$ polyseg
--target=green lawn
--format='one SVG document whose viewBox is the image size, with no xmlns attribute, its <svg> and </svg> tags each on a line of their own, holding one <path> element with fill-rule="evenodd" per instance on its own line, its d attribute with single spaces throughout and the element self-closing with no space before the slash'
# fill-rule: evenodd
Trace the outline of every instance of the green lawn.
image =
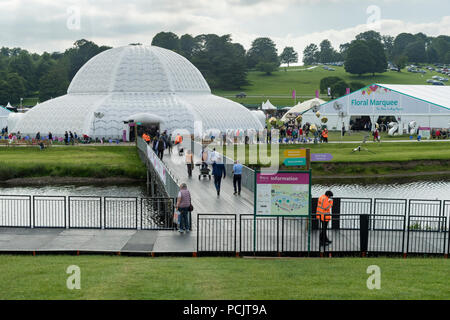
<svg viewBox="0 0 450 320">
<path fill-rule="evenodd" d="M 298 169 L 303 167 L 283 167 L 283 163 L 285 158 L 284 151 L 290 149 L 297 149 L 310 148 L 312 153 L 329 153 L 333 156 L 333 160 L 329 162 L 312 162 L 313 176 L 330 175 L 369 175 L 399 173 L 397 174 L 424 172 L 450 172 L 450 141 L 445 142 L 414 142 L 412 143 L 400 142 L 368 144 L 362 146 L 370 151 L 353 152 L 361 143 L 335 144 L 278 145 L 279 150 L 278 165 L 283 169 Z M 245 160 L 243 157 L 243 153 L 235 150 L 234 159 L 238 158 L 240 162 L 252 166 L 256 166 L 262 164 L 269 164 L 271 149 L 270 144 L 268 149 L 263 149 L 260 145 L 257 152 L 253 148 L 251 153 L 247 145 L 245 152 Z M 222 153 L 222 147 L 220 146 L 215 148 Z M 231 157 L 233 155 L 226 154 Z"/>
<path fill-rule="evenodd" d="M 226 97 L 235 101 L 246 104 L 259 104 L 269 98 L 273 105 L 284 106 L 293 106 L 292 92 L 295 88 L 298 97 L 303 96 L 311 98 L 315 97 L 315 91 L 320 88 L 320 80 L 325 77 L 334 76 L 340 77 L 348 83 L 356 81 L 369 85 L 374 83 L 391 84 L 404 84 L 427 85 L 426 80 L 435 75 L 441 75 L 434 72 L 429 72 L 425 75 L 407 72 L 405 68 L 401 73 L 389 71 L 383 74 L 376 74 L 374 77 L 370 75 L 361 76 L 353 75 L 345 72 L 344 67 L 333 67 L 336 71 L 327 71 L 320 66 L 312 70 L 299 71 L 308 67 L 292 67 L 285 72 L 283 68 L 269 76 L 261 72 L 253 71 L 248 73 L 248 79 L 251 84 L 244 87 L 240 90 L 227 91 L 221 90 L 213 90 L 214 94 Z M 249 97 L 242 99 L 235 98 L 235 94 L 245 92 Z M 309 98 L 301 97 L 301 102 Z"/>
<path fill-rule="evenodd" d="M 141 162 L 137 153 L 136 147 L 132 146 L 114 146 L 96 147 L 92 146 L 80 147 L 67 147 L 51 147 L 42 151 L 37 147 L 0 147 L 0 181 L 13 178 L 45 176 L 58 176 L 91 177 L 102 178 L 114 176 L 119 177 L 141 178 L 145 177 L 145 165 Z"/>
<path fill-rule="evenodd" d="M 103 256 L 19 256 L 1 255 L 0 260 L 0 299 L 245 299 L 376 299 L 450 299 L 449 260 L 441 258 L 344 258 L 262 259 L 228 258 L 180 258 L 160 257 L 156 258 Z M 66 281 L 69 276 L 66 272 L 68 265 L 78 265 L 81 270 L 81 290 L 67 290 Z M 381 290 L 369 290 L 366 285 L 369 276 L 366 272 L 369 265 L 378 265 L 381 270 Z"/>
</svg>

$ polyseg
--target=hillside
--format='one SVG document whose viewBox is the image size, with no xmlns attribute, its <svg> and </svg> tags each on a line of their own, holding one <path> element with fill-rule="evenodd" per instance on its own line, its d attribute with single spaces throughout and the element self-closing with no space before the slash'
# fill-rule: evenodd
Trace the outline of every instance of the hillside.
<svg viewBox="0 0 450 320">
<path fill-rule="evenodd" d="M 443 76 L 435 72 L 428 72 L 424 75 L 416 73 L 410 73 L 405 69 L 401 72 L 389 71 L 383 74 L 378 74 L 374 76 L 366 75 L 360 77 L 346 73 L 343 67 L 332 67 L 337 71 L 332 71 L 324 70 L 321 65 L 315 68 L 308 70 L 309 67 L 297 67 L 283 68 L 269 76 L 261 72 L 253 71 L 248 73 L 248 79 L 252 85 L 244 87 L 240 90 L 229 91 L 217 90 L 213 90 L 214 94 L 225 97 L 244 104 L 258 104 L 269 99 L 274 105 L 281 106 L 292 106 L 295 104 L 292 98 L 292 90 L 296 89 L 297 99 L 303 101 L 314 97 L 316 91 L 320 86 L 320 80 L 325 77 L 334 76 L 340 77 L 348 83 L 356 81 L 369 85 L 374 83 L 397 84 L 403 84 L 426 85 L 426 80 L 435 75 Z M 241 99 L 235 98 L 235 94 L 245 92 L 248 97 Z M 321 98 L 327 100 L 326 95 L 321 95 Z"/>
</svg>

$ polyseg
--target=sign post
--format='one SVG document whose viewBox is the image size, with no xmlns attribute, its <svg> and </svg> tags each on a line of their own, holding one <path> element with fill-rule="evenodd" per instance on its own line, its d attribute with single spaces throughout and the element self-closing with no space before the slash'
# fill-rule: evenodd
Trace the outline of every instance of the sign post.
<svg viewBox="0 0 450 320">
<path fill-rule="evenodd" d="M 256 252 L 256 220 L 258 216 L 273 217 L 311 217 L 311 170 L 307 171 L 282 171 L 271 173 L 262 173 L 258 171 L 255 174 L 254 211 L 254 252 Z M 309 243 L 310 232 L 308 229 L 308 249 Z"/>
</svg>

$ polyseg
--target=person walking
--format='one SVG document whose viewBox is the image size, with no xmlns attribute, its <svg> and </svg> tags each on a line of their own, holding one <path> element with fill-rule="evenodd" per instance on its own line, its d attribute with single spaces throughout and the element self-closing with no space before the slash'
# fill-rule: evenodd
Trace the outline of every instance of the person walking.
<svg viewBox="0 0 450 320">
<path fill-rule="evenodd" d="M 222 177 L 222 175 L 225 180 L 226 174 L 225 166 L 221 160 L 221 159 L 216 160 L 218 161 L 214 161 L 212 166 L 213 168 L 212 173 L 214 177 L 214 184 L 217 192 L 217 196 L 220 196 L 220 190 Z"/>
<path fill-rule="evenodd" d="M 173 143 L 174 143 L 172 138 L 172 134 L 170 134 L 168 138 L 168 145 L 169 155 L 173 154 L 172 153 L 172 151 Z"/>
<path fill-rule="evenodd" d="M 240 161 L 236 160 L 233 166 L 233 179 L 234 195 L 238 194 L 239 196 L 241 192 L 241 187 L 242 173 L 243 165 L 238 162 Z"/>
<path fill-rule="evenodd" d="M 193 177 L 192 176 L 192 172 L 194 163 L 193 158 L 193 154 L 191 150 L 187 150 L 186 155 L 186 159 L 185 157 L 187 167 L 188 175 L 189 178 Z"/>
<path fill-rule="evenodd" d="M 37 132 L 35 139 L 36 141 L 40 141 L 41 140 L 40 133 L 41 132 Z"/>
<path fill-rule="evenodd" d="M 176 210 L 180 211 L 180 215 L 179 232 L 181 233 L 190 231 L 190 223 L 189 214 L 192 210 L 191 200 L 191 196 L 186 184 L 185 182 L 180 185 L 180 190 L 177 197 Z"/>
<path fill-rule="evenodd" d="M 70 141 L 73 146 L 74 144 L 74 136 L 72 132 L 70 131 L 69 130 Z"/>
<path fill-rule="evenodd" d="M 166 147 L 164 140 L 162 137 L 160 137 L 156 145 L 156 148 L 158 156 L 161 159 L 159 160 L 163 160 L 164 151 Z"/>
<path fill-rule="evenodd" d="M 320 225 L 319 246 L 325 246 L 333 242 L 328 239 L 326 232 L 328 223 L 331 219 L 331 209 L 333 205 L 333 194 L 331 191 L 327 191 L 326 193 L 319 198 L 316 213 L 316 218 L 320 221 L 321 227 Z"/>
<path fill-rule="evenodd" d="M 64 139 L 65 145 L 68 145 L 69 137 L 68 133 L 69 132 L 65 131 Z"/>
<path fill-rule="evenodd" d="M 322 134 L 323 142 L 328 143 L 328 132 L 327 128 L 324 128 L 322 132 Z"/>
</svg>

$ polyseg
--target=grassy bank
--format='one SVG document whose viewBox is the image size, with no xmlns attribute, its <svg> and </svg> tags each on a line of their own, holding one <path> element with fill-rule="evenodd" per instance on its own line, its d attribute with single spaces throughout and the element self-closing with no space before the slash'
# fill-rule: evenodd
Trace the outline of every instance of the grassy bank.
<svg viewBox="0 0 450 320">
<path fill-rule="evenodd" d="M 145 166 L 140 160 L 135 147 L 122 146 L 106 147 L 55 147 L 46 149 L 42 151 L 37 148 L 24 148 L 22 147 L 0 148 L 0 181 L 17 178 L 49 176 L 60 177 L 88 177 L 93 178 L 124 177 L 136 179 L 140 179 L 145 178 Z"/>
<path fill-rule="evenodd" d="M 292 90 L 296 90 L 297 95 L 302 101 L 315 97 L 315 90 L 320 89 L 320 80 L 325 77 L 334 76 L 339 77 L 348 83 L 353 82 L 360 82 L 366 85 L 375 83 L 390 84 L 396 84 L 427 85 L 426 80 L 435 75 L 441 75 L 434 72 L 428 72 L 423 78 L 421 74 L 407 72 L 405 68 L 401 73 L 391 71 L 381 74 L 360 76 L 348 74 L 343 67 L 332 67 L 336 70 L 332 72 L 319 67 L 311 70 L 304 70 L 308 67 L 291 67 L 286 70 L 283 68 L 269 76 L 264 73 L 256 71 L 249 72 L 248 77 L 250 85 L 244 87 L 240 90 L 227 91 L 219 90 L 214 90 L 214 94 L 226 97 L 238 102 L 248 104 L 258 104 L 269 99 L 274 105 L 287 106 L 294 106 L 294 101 L 292 98 Z M 244 91 L 249 97 L 242 99 L 235 98 L 236 94 Z"/>
<path fill-rule="evenodd" d="M 450 172 L 450 142 L 415 142 L 411 143 L 393 142 L 394 143 L 367 144 L 363 147 L 370 151 L 352 152 L 360 143 L 336 144 L 279 145 L 278 166 L 285 169 L 298 169 L 303 167 L 292 167 L 286 168 L 283 164 L 285 158 L 284 154 L 285 150 L 306 148 L 310 148 L 312 153 L 328 153 L 333 156 L 333 160 L 328 162 L 314 162 L 312 165 L 314 176 L 333 175 L 367 175 L 384 174 L 407 173 L 430 172 Z M 234 159 L 238 158 L 241 162 L 251 166 L 256 167 L 264 163 L 268 163 L 272 152 L 270 145 L 267 150 L 258 148 L 258 152 L 250 151 L 248 145 L 245 151 L 245 160 L 243 157 L 243 151 L 238 157 L 239 152 L 235 152 Z"/>
<path fill-rule="evenodd" d="M 439 258 L 415 259 L 374 258 L 298 259 L 250 259 L 228 258 L 158 258 L 95 256 L 9 256 L 1 255 L 0 260 L 0 299 L 253 299 L 430 299 L 450 299 L 450 280 L 447 275 L 450 265 L 448 260 Z M 65 270 L 71 265 L 78 265 L 81 270 L 81 290 L 68 290 L 66 286 L 68 275 Z M 378 265 L 381 270 L 381 290 L 369 290 L 366 285 L 368 277 L 367 268 L 371 265 Z"/>
</svg>

